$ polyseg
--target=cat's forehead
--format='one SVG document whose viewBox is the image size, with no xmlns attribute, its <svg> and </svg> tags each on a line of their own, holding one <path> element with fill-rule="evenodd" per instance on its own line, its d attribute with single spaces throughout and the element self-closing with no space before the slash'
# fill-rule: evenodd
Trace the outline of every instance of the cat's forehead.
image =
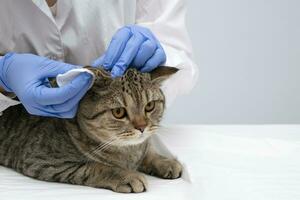
<svg viewBox="0 0 300 200">
<path fill-rule="evenodd" d="M 134 68 L 129 68 L 125 73 L 123 76 L 124 78 L 131 79 L 132 77 L 141 76 L 142 76 L 142 73 L 141 73 L 137 70 Z"/>
<path fill-rule="evenodd" d="M 142 90 L 149 89 L 151 86 L 151 79 L 149 74 L 147 73 L 142 73 L 137 70 L 133 68 L 129 68 L 126 72 L 117 82 L 118 82 L 120 86 L 120 90 L 121 88 L 123 92 L 127 90 L 138 89 L 138 90 Z"/>
<path fill-rule="evenodd" d="M 126 72 L 122 77 L 123 81 L 132 82 L 141 81 L 139 82 L 146 81 L 150 81 L 150 77 L 148 73 L 143 73 L 134 68 L 129 68 Z"/>
<path fill-rule="evenodd" d="M 142 73 L 136 70 L 137 69 L 129 68 L 123 76 L 115 78 L 108 76 L 104 78 L 103 76 L 98 78 L 95 83 L 90 93 L 89 98 L 95 101 L 99 102 L 99 109 L 106 109 L 120 107 L 124 107 L 139 108 L 143 106 L 150 101 L 155 100 L 164 100 L 164 97 L 158 85 L 153 83 L 151 79 L 151 75 L 148 73 Z"/>
<path fill-rule="evenodd" d="M 162 99 L 161 94 L 161 93 L 158 86 L 153 84 L 151 80 L 151 77 L 149 73 L 143 73 L 133 68 L 129 68 L 123 76 L 116 80 L 117 84 L 113 84 L 112 87 L 115 92 L 114 93 L 114 100 L 120 101 L 124 103 L 124 102 L 129 101 L 135 102 L 134 104 L 138 105 L 139 104 L 143 105 L 142 104 L 149 101 L 150 100 Z"/>
</svg>

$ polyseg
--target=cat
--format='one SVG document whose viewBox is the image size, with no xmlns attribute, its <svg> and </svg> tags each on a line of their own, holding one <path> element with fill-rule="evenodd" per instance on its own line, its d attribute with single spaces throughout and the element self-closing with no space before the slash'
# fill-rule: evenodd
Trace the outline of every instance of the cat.
<svg viewBox="0 0 300 200">
<path fill-rule="evenodd" d="M 15 106 L 5 110 L 0 118 L 0 165 L 12 168 L 18 172 L 33 178 L 46 181 L 67 183 L 107 189 L 122 193 L 137 193 L 147 191 L 147 181 L 143 173 L 167 179 L 175 179 L 180 177 L 182 172 L 182 165 L 175 159 L 167 158 L 156 153 L 149 139 L 158 129 L 165 107 L 165 97 L 160 87 L 163 81 L 179 70 L 172 67 L 159 67 L 149 73 L 142 73 L 135 69 L 131 68 L 121 77 L 111 78 L 110 73 L 100 68 L 86 67 L 96 75 L 94 84 L 81 101 L 75 119 L 63 119 L 35 116 L 28 114 L 22 105 Z"/>
</svg>

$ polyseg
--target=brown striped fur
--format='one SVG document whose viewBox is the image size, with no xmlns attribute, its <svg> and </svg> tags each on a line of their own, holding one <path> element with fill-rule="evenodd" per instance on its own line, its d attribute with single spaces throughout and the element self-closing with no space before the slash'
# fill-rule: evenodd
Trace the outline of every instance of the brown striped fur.
<svg viewBox="0 0 300 200">
<path fill-rule="evenodd" d="M 164 157 L 156 153 L 149 141 L 149 137 L 154 134 L 159 125 L 164 109 L 165 98 L 159 87 L 162 81 L 177 71 L 175 68 L 159 67 L 151 73 L 142 73 L 130 68 L 123 77 L 112 79 L 108 73 L 100 69 L 90 68 L 96 76 L 95 83 L 82 100 L 75 119 L 61 119 L 33 116 L 27 113 L 22 105 L 12 107 L 6 110 L 0 118 L 0 164 L 13 169 L 27 176 L 46 181 L 68 183 L 108 189 L 118 192 L 142 192 L 146 190 L 147 184 L 145 177 L 141 172 L 164 178 L 172 179 L 180 177 L 182 167 L 178 161 Z M 126 108 L 127 113 L 126 117 L 119 119 L 114 117 L 111 110 L 118 107 Z M 155 101 L 155 108 L 150 112 L 145 111 L 146 104 L 151 101 Z M 144 132 L 139 131 L 141 126 L 145 128 Z"/>
</svg>

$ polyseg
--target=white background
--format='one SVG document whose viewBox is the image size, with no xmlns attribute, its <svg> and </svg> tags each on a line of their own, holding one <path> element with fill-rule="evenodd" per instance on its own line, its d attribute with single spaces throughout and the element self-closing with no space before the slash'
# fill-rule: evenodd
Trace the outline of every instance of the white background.
<svg viewBox="0 0 300 200">
<path fill-rule="evenodd" d="M 237 123 L 300 123 L 300 0 L 295 0 L 188 0 L 187 26 L 194 48 L 195 60 L 199 67 L 200 74 L 198 83 L 190 95 L 180 97 L 167 112 L 165 123 Z"/>
</svg>

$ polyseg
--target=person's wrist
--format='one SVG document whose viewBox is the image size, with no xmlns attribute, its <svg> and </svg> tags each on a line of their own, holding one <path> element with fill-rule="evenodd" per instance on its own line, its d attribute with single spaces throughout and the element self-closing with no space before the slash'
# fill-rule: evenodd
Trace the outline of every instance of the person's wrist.
<svg viewBox="0 0 300 200">
<path fill-rule="evenodd" d="M 0 93 L 4 93 L 5 92 L 4 87 L 3 89 L 0 85 Z"/>
<path fill-rule="evenodd" d="M 0 87 L 0 93 L 3 93 L 5 91 L 4 88 L 1 87 L 1 84 Z M 1 54 L 0 52 L 0 63 L 2 58 L 3 58 L 4 54 Z"/>
<path fill-rule="evenodd" d="M 14 98 L 17 96 L 12 92 L 8 92 L 4 90 L 5 89 L 0 86 L 0 93 L 3 94 L 3 95 L 13 99 Z"/>
<path fill-rule="evenodd" d="M 6 82 L 6 77 L 4 72 L 7 71 L 6 68 L 5 62 L 14 54 L 16 53 L 10 52 L 6 54 L 0 59 L 0 86 L 5 92 L 9 92 L 9 93 L 13 92 L 9 87 Z"/>
</svg>

